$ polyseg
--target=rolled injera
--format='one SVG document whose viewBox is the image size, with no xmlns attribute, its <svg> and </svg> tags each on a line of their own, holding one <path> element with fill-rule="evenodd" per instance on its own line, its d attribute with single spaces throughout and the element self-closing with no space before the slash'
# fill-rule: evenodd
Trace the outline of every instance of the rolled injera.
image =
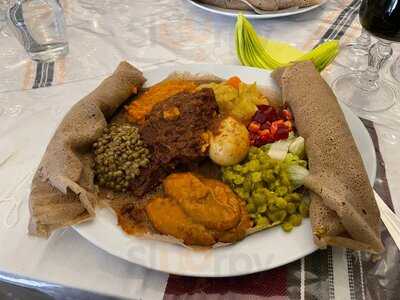
<svg viewBox="0 0 400 300">
<path fill-rule="evenodd" d="M 310 175 L 305 179 L 305 185 L 311 192 L 310 216 L 315 243 L 321 248 L 331 245 L 377 253 L 383 250 L 379 231 L 380 221 L 380 215 L 369 180 L 360 155 L 341 109 L 333 92 L 317 71 L 312 63 L 308 61 L 295 64 L 287 68 L 274 71 L 273 77 L 281 88 L 283 101 L 289 104 L 295 119 L 295 124 L 299 134 L 304 137 L 309 164 Z"/>
<path fill-rule="evenodd" d="M 267 11 L 274 11 L 282 9 L 285 9 L 293 7 L 305 7 L 315 5 L 320 3 L 320 0 L 246 0 L 250 3 L 257 8 Z M 200 2 L 211 5 L 223 8 L 231 9 L 244 10 L 251 10 L 251 8 L 245 3 L 239 0 L 197 0 Z"/>
<path fill-rule="evenodd" d="M 85 221 L 95 216 L 95 208 L 97 201 L 95 186 L 93 180 L 91 148 L 92 144 L 102 133 L 107 124 L 106 119 L 110 118 L 117 108 L 133 94 L 137 93 L 145 81 L 141 72 L 127 62 L 122 62 L 111 76 L 105 79 L 95 90 L 75 104 L 63 119 L 47 147 L 44 155 L 32 181 L 32 187 L 29 201 L 31 215 L 29 227 L 29 234 L 47 237 L 55 229 Z"/>
</svg>

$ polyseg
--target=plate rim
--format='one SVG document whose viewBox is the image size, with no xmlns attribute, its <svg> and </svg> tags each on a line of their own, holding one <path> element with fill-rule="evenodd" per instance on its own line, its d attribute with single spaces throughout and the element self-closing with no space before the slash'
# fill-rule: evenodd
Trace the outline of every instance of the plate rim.
<svg viewBox="0 0 400 300">
<path fill-rule="evenodd" d="M 328 2 L 328 0 L 321 0 L 321 3 L 307 7 L 301 8 L 295 11 L 285 12 L 279 12 L 279 10 L 274 13 L 267 14 L 261 15 L 247 11 L 243 14 L 241 10 L 237 10 L 238 12 L 229 11 L 229 10 L 206 4 L 197 2 L 196 0 L 185 0 L 190 3 L 194 6 L 208 12 L 225 16 L 230 17 L 237 17 L 241 12 L 243 16 L 249 19 L 268 19 L 292 16 L 308 12 L 322 6 Z"/>
<path fill-rule="evenodd" d="M 116 251 L 115 248 L 105 247 L 100 243 L 96 237 L 90 235 L 90 226 L 88 231 L 85 227 L 93 225 L 95 221 L 74 225 L 71 227 L 83 237 L 98 248 L 114 256 L 149 269 L 171 274 L 183 276 L 210 277 L 223 277 L 238 276 L 255 273 L 272 269 L 282 266 L 306 256 L 318 250 L 318 248 L 314 243 L 314 248 L 306 253 L 302 253 L 297 256 L 291 256 L 290 261 L 282 261 L 281 263 L 273 264 L 272 266 L 256 267 L 252 265 L 251 269 L 247 269 L 230 274 L 221 273 L 204 273 L 204 274 L 188 270 L 174 271 L 167 268 L 163 268 L 158 265 L 152 265 L 142 261 L 143 262 L 134 261 L 120 251 Z M 244 71 L 249 70 L 253 72 L 256 71 L 262 73 L 271 73 L 270 71 L 263 69 L 238 65 L 206 64 L 174 64 L 143 71 L 145 78 L 146 74 L 179 71 L 183 70 L 188 72 L 197 73 L 208 72 L 204 70 L 210 70 L 208 73 L 212 74 L 214 68 L 223 69 L 242 70 Z M 372 173 L 369 177 L 371 183 L 375 181 L 377 167 L 376 154 L 371 136 L 369 135 L 368 131 L 361 121 L 349 108 L 345 106 L 339 101 L 339 103 L 345 115 L 349 114 L 353 119 L 357 119 L 358 129 L 361 129 L 368 138 L 367 144 L 368 142 L 373 158 Z M 130 239 L 135 238 L 125 234 Z M 309 222 L 308 218 L 305 222 Z"/>
</svg>

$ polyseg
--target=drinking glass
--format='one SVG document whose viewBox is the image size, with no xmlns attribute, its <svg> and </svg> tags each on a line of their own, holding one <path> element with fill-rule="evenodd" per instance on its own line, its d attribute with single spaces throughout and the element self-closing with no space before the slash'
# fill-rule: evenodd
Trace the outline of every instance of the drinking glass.
<svg viewBox="0 0 400 300">
<path fill-rule="evenodd" d="M 33 60 L 42 61 L 53 61 L 61 56 L 65 56 L 68 52 L 68 44 L 66 36 L 63 9 L 58 0 L 10 0 L 8 12 L 8 19 L 10 24 L 18 39 Z"/>
<path fill-rule="evenodd" d="M 391 41 L 400 41 L 400 1 L 396 0 L 363 0 L 360 9 L 359 15 L 361 24 L 365 30 L 378 37 L 378 41 L 370 48 L 369 53 L 368 66 L 366 70 L 362 72 L 355 72 L 341 76 L 333 82 L 333 87 L 339 100 L 356 109 L 369 112 L 382 111 L 387 110 L 395 104 L 396 94 L 396 87 L 389 82 L 379 77 L 379 72 L 382 67 L 391 56 L 393 52 L 391 45 Z"/>
</svg>

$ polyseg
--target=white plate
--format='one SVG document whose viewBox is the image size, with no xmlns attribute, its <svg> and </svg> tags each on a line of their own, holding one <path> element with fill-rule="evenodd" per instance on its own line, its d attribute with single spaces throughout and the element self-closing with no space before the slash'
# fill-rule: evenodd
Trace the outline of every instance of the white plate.
<svg viewBox="0 0 400 300">
<path fill-rule="evenodd" d="M 241 275 L 271 269 L 294 261 L 313 252 L 317 249 L 312 240 L 311 229 L 309 219 L 305 220 L 301 226 L 294 229 L 290 234 L 284 233 L 280 227 L 269 229 L 250 236 L 239 242 L 230 246 L 210 250 L 196 251 L 180 246 L 157 241 L 141 239 L 126 235 L 116 224 L 116 219 L 113 213 L 106 209 L 98 210 L 98 214 L 94 221 L 75 226 L 76 230 L 84 237 L 100 248 L 114 255 L 134 263 L 153 269 L 165 272 L 182 275 L 216 277 Z M 257 82 L 257 85 L 275 87 L 268 71 L 252 68 L 237 66 L 215 65 L 179 65 L 171 67 L 164 67 L 143 73 L 148 80 L 146 84 L 151 85 L 158 82 L 173 71 L 188 71 L 192 73 L 212 73 L 224 79 L 237 74 L 244 82 Z M 345 115 L 362 155 L 371 183 L 374 179 L 376 171 L 376 159 L 373 144 L 367 131 L 359 119 L 348 109 L 348 108 L 342 107 Z"/>
<path fill-rule="evenodd" d="M 266 12 L 265 14 L 259 15 L 252 11 L 243 11 L 231 9 L 227 9 L 198 2 L 194 0 L 186 0 L 195 6 L 206 11 L 222 15 L 233 17 L 237 17 L 241 13 L 246 17 L 250 19 L 266 19 L 282 17 L 300 14 L 313 10 L 321 6 L 327 2 L 327 0 L 321 0 L 320 4 L 315 5 L 303 8 L 286 11 L 276 11 Z"/>
</svg>

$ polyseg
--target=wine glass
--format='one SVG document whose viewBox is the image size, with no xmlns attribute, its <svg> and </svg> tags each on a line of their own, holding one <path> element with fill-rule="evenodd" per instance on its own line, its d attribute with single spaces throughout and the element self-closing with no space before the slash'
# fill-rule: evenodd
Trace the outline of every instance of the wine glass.
<svg viewBox="0 0 400 300">
<path fill-rule="evenodd" d="M 392 65 L 391 68 L 391 73 L 394 78 L 398 81 L 400 82 L 400 55 Z"/>
<path fill-rule="evenodd" d="M 383 65 L 391 56 L 393 52 L 391 45 L 391 41 L 400 41 L 400 2 L 397 0 L 363 0 L 360 9 L 359 15 L 361 24 L 365 30 L 378 37 L 378 41 L 370 48 L 369 53 L 368 66 L 366 70 L 362 72 L 355 72 L 338 77 L 333 83 L 333 87 L 339 100 L 343 102 L 349 106 L 358 110 L 370 112 L 383 111 L 387 110 L 395 104 L 396 94 L 396 87 L 388 81 L 379 77 L 379 72 Z"/>
<path fill-rule="evenodd" d="M 6 13 L 8 5 L 8 0 L 0 0 L 0 23 L 5 23 L 6 21 Z"/>
<path fill-rule="evenodd" d="M 6 22 L 7 18 L 6 17 L 7 14 L 8 0 L 0 0 L 0 38 L 3 33 L 3 29 L 4 29 L 7 23 Z M 0 101 L 0 117 L 4 112 L 4 108 Z"/>
<path fill-rule="evenodd" d="M 358 71 L 365 70 L 368 63 L 368 52 L 371 45 L 371 36 L 366 30 L 362 29 L 360 36 L 356 38 L 354 42 L 343 45 L 340 50 L 338 57 L 334 60 L 335 64 L 336 64 L 349 69 L 353 71 Z"/>
</svg>

